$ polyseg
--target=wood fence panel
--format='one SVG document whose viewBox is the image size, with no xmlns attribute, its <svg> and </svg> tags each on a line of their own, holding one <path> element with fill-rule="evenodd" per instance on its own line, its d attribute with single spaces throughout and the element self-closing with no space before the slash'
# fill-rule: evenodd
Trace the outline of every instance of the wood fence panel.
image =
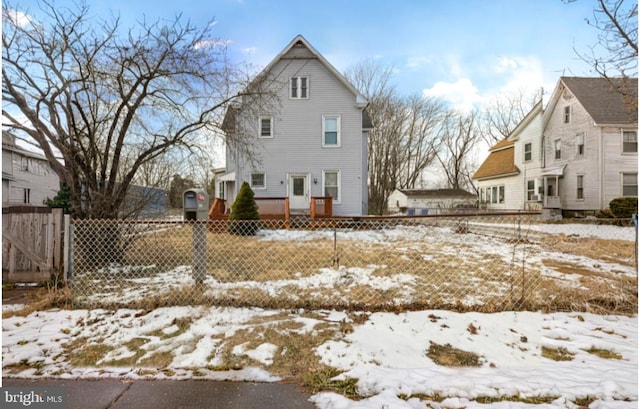
<svg viewBox="0 0 640 409">
<path fill-rule="evenodd" d="M 24 282 L 49 280 L 52 274 L 60 274 L 62 265 L 63 215 L 62 209 L 54 209 L 39 207 L 11 207 L 2 209 L 3 223 L 3 282 Z"/>
</svg>

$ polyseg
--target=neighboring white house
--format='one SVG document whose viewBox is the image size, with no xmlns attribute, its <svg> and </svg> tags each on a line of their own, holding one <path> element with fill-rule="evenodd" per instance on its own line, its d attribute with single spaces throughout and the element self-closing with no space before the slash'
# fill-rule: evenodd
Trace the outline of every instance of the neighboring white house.
<svg viewBox="0 0 640 409">
<path fill-rule="evenodd" d="M 390 195 L 388 201 L 388 209 L 389 213 L 400 213 L 412 215 L 425 215 L 432 214 L 440 209 L 451 209 L 475 207 L 477 200 L 476 195 L 461 189 L 433 189 L 429 190 L 421 189 L 395 189 Z"/>
<path fill-rule="evenodd" d="M 637 78 L 616 81 L 618 86 L 625 85 L 627 95 L 623 96 L 606 78 L 561 77 L 543 115 L 543 138 L 544 142 L 543 169 L 545 192 L 544 207 L 567 216 L 591 214 L 608 207 L 612 199 L 625 196 L 637 196 L 638 155 L 637 140 Z"/>
<path fill-rule="evenodd" d="M 2 131 L 2 206 L 30 205 L 43 206 L 45 201 L 54 197 L 60 188 L 58 175 L 54 172 L 44 156 L 24 149 L 16 145 L 15 136 L 6 131 Z"/>
<path fill-rule="evenodd" d="M 637 196 L 637 110 L 629 106 L 637 106 L 637 79 L 626 79 L 627 95 L 623 96 L 606 78 L 561 77 L 558 82 L 545 109 L 538 103 L 509 136 L 491 148 L 489 155 L 473 176 L 478 182 L 481 205 L 491 209 L 543 209 L 548 215 L 582 216 L 594 213 L 607 207 L 612 198 L 626 196 Z"/>
<path fill-rule="evenodd" d="M 538 209 L 542 207 L 543 180 L 541 176 L 542 160 L 542 101 L 539 101 L 531 110 L 509 136 L 490 148 L 490 154 L 474 174 L 473 179 L 478 181 L 479 201 L 481 208 L 505 210 L 526 209 Z"/>
</svg>

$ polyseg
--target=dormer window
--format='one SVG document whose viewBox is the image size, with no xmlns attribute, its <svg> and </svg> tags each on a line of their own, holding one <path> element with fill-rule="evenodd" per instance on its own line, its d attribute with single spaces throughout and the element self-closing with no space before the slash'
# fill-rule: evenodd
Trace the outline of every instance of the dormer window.
<svg viewBox="0 0 640 409">
<path fill-rule="evenodd" d="M 290 99 L 308 99 L 308 87 L 309 81 L 308 77 L 291 77 L 290 82 Z"/>
</svg>

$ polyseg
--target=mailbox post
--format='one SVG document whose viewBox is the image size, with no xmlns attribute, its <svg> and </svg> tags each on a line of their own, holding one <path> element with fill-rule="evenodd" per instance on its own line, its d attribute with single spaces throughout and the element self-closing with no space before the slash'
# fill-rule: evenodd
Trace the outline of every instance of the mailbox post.
<svg viewBox="0 0 640 409">
<path fill-rule="evenodd" d="M 196 287 L 201 287 L 204 281 L 206 274 L 206 235 L 207 227 L 209 198 L 207 192 L 201 189 L 188 189 L 183 194 L 183 219 L 186 221 L 194 221 L 192 233 L 192 272 Z"/>
</svg>

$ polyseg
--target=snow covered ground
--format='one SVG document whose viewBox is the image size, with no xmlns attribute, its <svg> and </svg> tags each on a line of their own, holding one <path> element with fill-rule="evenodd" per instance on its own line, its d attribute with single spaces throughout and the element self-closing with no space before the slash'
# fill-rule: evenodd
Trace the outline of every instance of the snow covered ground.
<svg viewBox="0 0 640 409">
<path fill-rule="evenodd" d="M 102 377 L 172 379 L 222 379 L 272 382 L 281 379 L 270 369 L 288 347 L 263 335 L 268 329 L 288 336 L 311 335 L 332 329 L 335 335 L 314 349 L 319 363 L 344 371 L 338 379 L 356 379 L 360 400 L 353 400 L 333 392 L 322 392 L 310 397 L 317 407 L 325 409 L 436 408 L 578 408 L 577 401 L 587 402 L 590 408 L 638 408 L 638 316 L 606 316 L 584 313 L 501 312 L 492 314 L 435 310 L 397 313 L 347 313 L 340 311 L 266 310 L 253 308 L 196 307 L 161 307 L 154 310 L 54 310 L 34 312 L 25 317 L 13 316 L 2 320 L 2 354 L 3 377 L 24 377 L 97 378 Z M 478 355 L 479 367 L 449 367 L 440 365 L 427 356 L 430 345 L 447 345 Z M 627 228 L 606 227 L 598 231 L 613 238 L 635 240 L 635 230 Z M 95 366 L 80 366 L 76 363 L 82 347 L 88 346 L 100 357 Z M 593 234 L 594 229 L 571 228 L 566 225 L 543 226 L 569 235 Z M 230 353 L 252 364 L 230 370 L 223 366 Z M 563 351 L 568 360 L 558 361 L 542 356 L 543 350 Z M 526 403 L 526 398 L 544 397 L 549 402 L 540 404 Z M 243 334 L 257 334 L 251 343 L 241 338 Z M 161 367 L 150 365 L 158 356 L 163 358 Z"/>
</svg>

